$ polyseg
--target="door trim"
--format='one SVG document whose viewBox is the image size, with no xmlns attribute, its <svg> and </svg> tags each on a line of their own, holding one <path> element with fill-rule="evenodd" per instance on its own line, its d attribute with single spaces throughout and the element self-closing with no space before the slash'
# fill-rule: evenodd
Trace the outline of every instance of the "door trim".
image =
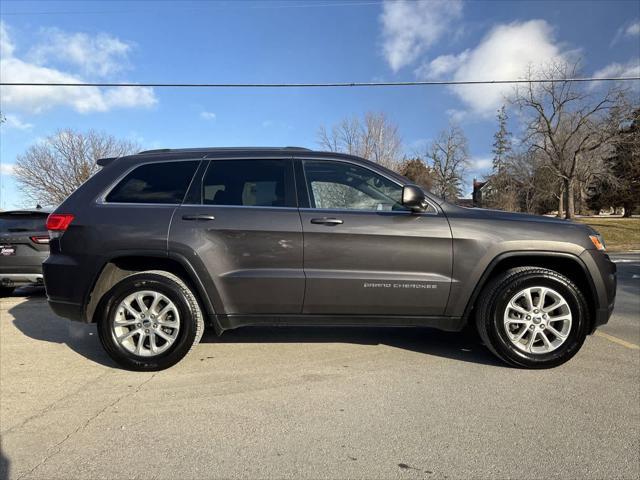
<svg viewBox="0 0 640 480">
<path fill-rule="evenodd" d="M 456 332 L 461 331 L 467 322 L 461 317 L 429 316 L 401 316 L 379 315 L 337 315 L 315 314 L 298 314 L 275 315 L 271 314 L 259 315 L 250 315 L 231 314 L 227 315 L 216 315 L 223 330 L 233 329 L 248 326 L 343 326 L 350 327 L 359 326 L 382 327 L 428 327 L 443 331 Z"/>
</svg>

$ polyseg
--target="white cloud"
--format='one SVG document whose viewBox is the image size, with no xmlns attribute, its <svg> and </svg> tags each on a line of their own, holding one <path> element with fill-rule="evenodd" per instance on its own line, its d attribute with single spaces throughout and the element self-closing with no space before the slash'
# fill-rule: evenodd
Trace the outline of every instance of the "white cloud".
<svg viewBox="0 0 640 480">
<path fill-rule="evenodd" d="M 0 163 L 0 175 L 7 176 L 13 175 L 15 165 L 13 164 L 4 163 Z"/>
<path fill-rule="evenodd" d="M 206 111 L 202 111 L 200 114 L 200 117 L 205 120 L 215 120 L 216 118 L 216 114 L 213 112 Z"/>
<path fill-rule="evenodd" d="M 632 37 L 640 36 L 640 21 L 635 21 L 635 22 L 629 25 L 625 30 L 625 36 Z"/>
<path fill-rule="evenodd" d="M 27 130 L 32 128 L 33 124 L 22 121 L 18 116 L 11 114 L 4 115 L 4 123 L 2 123 L 2 128 L 13 128 L 21 130 Z"/>
<path fill-rule="evenodd" d="M 640 58 L 636 58 L 624 63 L 612 63 L 593 73 L 593 76 L 598 78 L 625 77 L 640 77 Z M 588 88 L 592 90 L 599 86 L 604 82 L 590 82 Z M 630 82 L 628 81 L 624 83 L 620 82 L 633 88 L 638 89 L 638 82 Z"/>
<path fill-rule="evenodd" d="M 461 16 L 462 10 L 462 0 L 447 0 L 419 1 L 399 0 L 395 1 L 385 0 L 383 7 L 383 11 L 380 18 L 383 28 L 383 52 L 387 62 L 394 72 L 412 63 L 430 47 L 438 41 L 450 28 L 453 21 Z"/>
<path fill-rule="evenodd" d="M 492 158 L 488 157 L 482 157 L 478 158 L 472 158 L 470 161 L 470 165 L 469 170 L 472 172 L 476 172 L 485 171 L 491 168 L 493 163 Z"/>
<path fill-rule="evenodd" d="M 4 22 L 0 22 L 0 57 L 8 57 L 12 56 L 15 49 L 14 45 L 11 41 L 9 35 L 8 30 Z"/>
<path fill-rule="evenodd" d="M 445 113 L 446 113 L 452 123 L 459 124 L 466 120 L 469 116 L 469 112 L 465 110 L 455 109 L 447 109 Z"/>
<path fill-rule="evenodd" d="M 640 19 L 634 19 L 630 23 L 626 23 L 619 28 L 610 43 L 611 48 L 613 46 L 622 40 L 627 39 L 632 39 L 636 37 L 640 36 Z"/>
<path fill-rule="evenodd" d="M 456 55 L 449 55 L 437 58 L 419 70 L 418 74 L 425 78 L 433 78 L 448 73 L 457 81 L 474 80 L 499 80 L 523 78 L 530 66 L 536 67 L 566 58 L 566 53 L 561 52 L 560 47 L 555 41 L 552 28 L 543 20 L 526 21 L 497 26 L 490 31 L 476 47 Z M 513 86 L 509 84 L 493 85 L 461 85 L 450 88 L 474 113 L 484 115 L 494 115 L 496 110 L 504 101 L 505 96 L 512 90 Z"/>
<path fill-rule="evenodd" d="M 640 58 L 636 58 L 626 63 L 612 63 L 597 71 L 592 75 L 595 77 L 601 78 L 612 77 L 636 77 L 640 76 Z"/>
<path fill-rule="evenodd" d="M 462 66 L 467 61 L 469 54 L 469 50 L 466 50 L 457 55 L 452 54 L 442 55 L 427 63 L 425 63 L 414 72 L 421 78 L 438 79 L 452 73 Z"/>
<path fill-rule="evenodd" d="M 157 103 L 153 89 L 145 87 L 122 87 L 116 88 L 39 86 L 35 87 L 3 86 L 0 92 L 0 100 L 5 110 L 13 109 L 34 113 L 39 113 L 58 106 L 70 107 L 80 113 L 103 112 L 116 108 L 126 108 L 149 107 Z M 16 83 L 81 83 L 85 80 L 76 73 L 68 72 L 34 63 L 14 56 L 15 46 L 11 41 L 5 25 L 0 23 L 2 38 L 2 58 L 0 58 L 0 76 L 3 82 Z"/>
<path fill-rule="evenodd" d="M 37 45 L 29 51 L 28 58 L 35 63 L 41 65 L 50 65 L 58 63 L 79 68 L 82 73 L 88 75 L 107 76 L 122 70 L 128 65 L 128 55 L 132 47 L 121 40 L 108 34 L 100 33 L 93 37 L 85 33 L 67 33 L 55 28 L 43 30 L 44 43 Z"/>
</svg>

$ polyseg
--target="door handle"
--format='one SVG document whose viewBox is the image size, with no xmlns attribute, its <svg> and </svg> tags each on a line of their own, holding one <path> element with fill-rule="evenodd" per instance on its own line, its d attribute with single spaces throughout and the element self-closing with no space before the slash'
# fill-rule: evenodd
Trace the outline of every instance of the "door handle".
<svg viewBox="0 0 640 480">
<path fill-rule="evenodd" d="M 320 224 L 329 226 L 333 226 L 341 224 L 343 224 L 343 220 L 335 218 L 330 218 L 324 217 L 322 218 L 317 218 L 311 219 L 311 223 L 314 224 Z"/>
<path fill-rule="evenodd" d="M 183 220 L 194 221 L 208 221 L 213 220 L 216 218 L 212 215 L 200 214 L 197 214 L 193 215 L 183 215 L 182 218 Z"/>
</svg>

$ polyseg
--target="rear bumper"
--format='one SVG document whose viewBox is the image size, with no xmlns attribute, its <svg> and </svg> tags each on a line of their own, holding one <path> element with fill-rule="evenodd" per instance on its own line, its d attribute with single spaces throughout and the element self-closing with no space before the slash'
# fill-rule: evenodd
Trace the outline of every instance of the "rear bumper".
<svg viewBox="0 0 640 480">
<path fill-rule="evenodd" d="M 75 321 L 84 321 L 83 308 L 81 304 L 70 303 L 66 302 L 57 301 L 49 299 L 48 303 L 50 307 L 54 312 L 57 315 L 64 318 Z"/>
<path fill-rule="evenodd" d="M 40 273 L 0 273 L 0 286 L 5 287 L 15 287 L 27 285 L 43 285 L 43 275 Z"/>
<path fill-rule="evenodd" d="M 44 280 L 49 306 L 57 315 L 71 320 L 85 322 L 85 309 L 89 290 L 94 283 L 96 263 L 94 257 L 75 257 L 59 254 L 51 254 L 42 265 Z"/>
</svg>

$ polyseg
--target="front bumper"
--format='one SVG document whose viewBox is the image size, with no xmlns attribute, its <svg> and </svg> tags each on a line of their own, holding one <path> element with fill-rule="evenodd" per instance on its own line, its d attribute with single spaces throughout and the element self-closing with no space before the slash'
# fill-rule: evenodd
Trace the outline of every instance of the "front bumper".
<svg viewBox="0 0 640 480">
<path fill-rule="evenodd" d="M 609 257 L 606 253 L 596 250 L 586 250 L 581 256 L 581 258 L 589 270 L 595 292 L 595 310 L 591 333 L 598 327 L 607 323 L 612 315 L 614 309 L 617 285 L 617 268 L 615 263 L 611 261 Z"/>
<path fill-rule="evenodd" d="M 612 315 L 614 307 L 614 302 L 608 306 L 604 308 L 597 309 L 595 315 L 594 323 L 593 328 L 593 332 L 598 327 L 607 323 Z"/>
</svg>

